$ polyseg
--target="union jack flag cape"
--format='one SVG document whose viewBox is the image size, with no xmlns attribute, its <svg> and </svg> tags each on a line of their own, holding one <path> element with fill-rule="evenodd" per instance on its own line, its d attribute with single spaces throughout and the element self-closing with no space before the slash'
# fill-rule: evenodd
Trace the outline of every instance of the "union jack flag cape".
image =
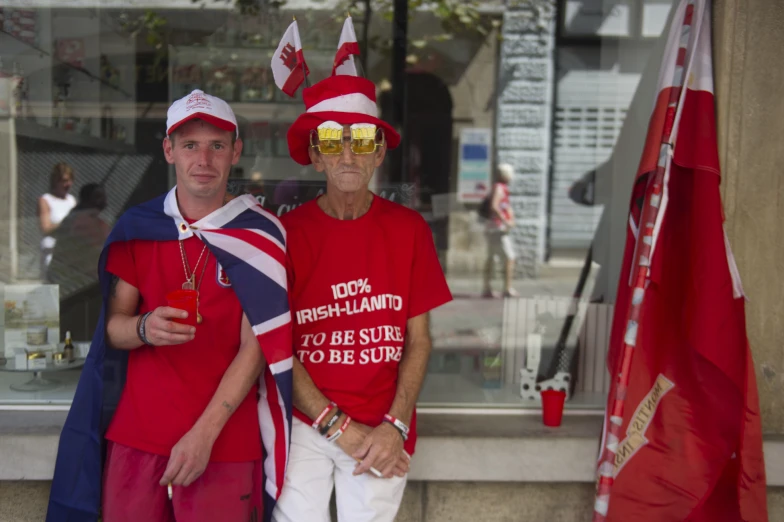
<svg viewBox="0 0 784 522">
<path fill-rule="evenodd" d="M 111 232 L 99 260 L 98 273 L 104 303 L 88 355 L 60 438 L 46 522 L 97 522 L 101 502 L 102 473 L 105 448 L 103 437 L 119 400 L 125 381 L 128 351 L 107 349 L 104 324 L 111 277 L 105 269 L 109 244 L 136 239 L 160 241 L 186 239 L 195 234 L 204 242 L 233 282 L 232 286 L 253 328 L 268 364 L 259 379 L 260 398 L 258 408 L 264 453 L 263 484 L 264 519 L 268 521 L 281 490 L 288 458 L 292 412 L 292 358 L 291 319 L 287 294 L 285 231 L 277 219 L 262 209 L 251 195 L 241 196 L 188 227 L 177 206 L 174 188 L 168 194 L 132 208 L 122 215 Z"/>
</svg>

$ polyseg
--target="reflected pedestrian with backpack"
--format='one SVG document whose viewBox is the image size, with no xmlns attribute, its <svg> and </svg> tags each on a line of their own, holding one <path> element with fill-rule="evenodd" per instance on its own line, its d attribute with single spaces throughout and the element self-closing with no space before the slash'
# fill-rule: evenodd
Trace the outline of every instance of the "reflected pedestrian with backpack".
<svg viewBox="0 0 784 522">
<path fill-rule="evenodd" d="M 509 197 L 509 185 L 515 172 L 510 164 L 499 164 L 496 170 L 497 179 L 487 197 L 480 208 L 480 215 L 484 214 L 487 220 L 486 233 L 488 244 L 488 252 L 484 272 L 484 286 L 483 297 L 497 297 L 492 291 L 491 283 L 495 269 L 495 260 L 498 256 L 503 260 L 504 268 L 504 289 L 503 296 L 508 297 L 515 297 L 519 295 L 512 287 L 516 256 L 515 248 L 510 233 L 514 225 L 514 216 Z"/>
</svg>

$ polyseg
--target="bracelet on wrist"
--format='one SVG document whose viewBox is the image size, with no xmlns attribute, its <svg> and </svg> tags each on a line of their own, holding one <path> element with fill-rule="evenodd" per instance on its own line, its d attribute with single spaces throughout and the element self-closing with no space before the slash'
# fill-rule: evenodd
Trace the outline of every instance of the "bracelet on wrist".
<svg viewBox="0 0 784 522">
<path fill-rule="evenodd" d="M 335 442 L 345 431 L 353 419 L 347 415 L 344 422 L 336 432 L 331 435 L 327 437 L 327 442 Z"/>
<path fill-rule="evenodd" d="M 149 340 L 146 336 L 146 322 L 148 318 L 153 312 L 148 312 L 142 315 L 141 315 L 137 323 L 137 334 L 140 340 L 146 345 L 151 346 L 155 346 Z"/>
<path fill-rule="evenodd" d="M 408 441 L 409 428 L 407 425 L 395 417 L 385 413 L 383 421 L 388 423 L 392 425 L 400 434 L 404 441 Z"/>
<path fill-rule="evenodd" d="M 321 423 L 327 415 L 333 408 L 337 408 L 337 406 L 334 402 L 330 401 L 328 405 L 324 408 L 317 418 L 314 421 L 311 426 L 314 429 L 318 431 Z"/>
<path fill-rule="evenodd" d="M 138 336 L 139 340 L 143 342 L 143 338 L 142 340 L 141 335 L 140 329 L 142 320 L 144 316 L 144 314 L 140 314 L 137 319 L 136 328 L 137 338 Z"/>
<path fill-rule="evenodd" d="M 320 427 L 319 432 L 324 437 L 329 431 L 339 420 L 343 413 L 338 407 L 334 414 L 324 426 Z"/>
</svg>

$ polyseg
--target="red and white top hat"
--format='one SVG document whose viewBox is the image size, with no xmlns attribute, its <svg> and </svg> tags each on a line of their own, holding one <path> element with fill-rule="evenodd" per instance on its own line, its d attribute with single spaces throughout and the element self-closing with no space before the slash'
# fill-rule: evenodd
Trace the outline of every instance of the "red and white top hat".
<svg viewBox="0 0 784 522">
<path fill-rule="evenodd" d="M 326 121 L 334 121 L 343 125 L 362 123 L 373 124 L 384 130 L 387 147 L 393 150 L 400 144 L 400 136 L 392 126 L 378 118 L 378 109 L 376 103 L 375 86 L 371 81 L 361 77 L 345 75 L 336 75 L 327 78 L 303 90 L 303 94 L 306 110 L 290 127 L 287 134 L 288 146 L 291 157 L 299 164 L 306 165 L 311 163 L 308 153 L 311 132 L 317 129 L 318 125 Z"/>
<path fill-rule="evenodd" d="M 186 96 L 172 103 L 167 113 L 167 137 L 182 124 L 194 119 L 200 119 L 223 130 L 235 132 L 235 136 L 239 137 L 237 121 L 234 113 L 226 101 L 196 89 Z"/>
</svg>

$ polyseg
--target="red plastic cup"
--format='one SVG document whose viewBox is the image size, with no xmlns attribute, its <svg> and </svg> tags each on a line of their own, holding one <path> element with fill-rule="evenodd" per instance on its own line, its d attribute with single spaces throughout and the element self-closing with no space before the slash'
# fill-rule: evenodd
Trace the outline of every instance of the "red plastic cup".
<svg viewBox="0 0 784 522">
<path fill-rule="evenodd" d="M 195 290 L 176 290 L 167 294 L 168 306 L 174 308 L 186 311 L 189 316 L 185 319 L 173 318 L 172 320 L 178 323 L 185 324 L 193 326 L 197 326 L 197 300 L 198 292 Z"/>
<path fill-rule="evenodd" d="M 543 422 L 545 426 L 557 427 L 561 425 L 566 394 L 566 391 L 550 390 L 543 390 L 541 393 L 543 417 Z"/>
</svg>

